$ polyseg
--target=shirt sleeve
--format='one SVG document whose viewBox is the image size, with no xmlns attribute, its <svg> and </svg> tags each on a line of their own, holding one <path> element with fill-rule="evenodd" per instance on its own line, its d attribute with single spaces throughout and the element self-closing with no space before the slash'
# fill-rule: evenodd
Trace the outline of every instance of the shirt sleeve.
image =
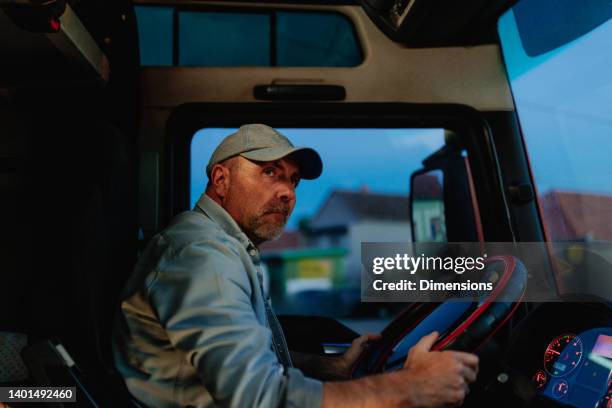
<svg viewBox="0 0 612 408">
<path fill-rule="evenodd" d="M 189 363 L 196 368 L 206 388 L 220 407 L 320 407 L 322 399 L 322 382 L 304 376 L 299 370 L 290 367 L 284 374 L 283 369 L 271 347 L 271 330 L 258 322 L 251 301 L 251 285 L 237 251 L 233 248 L 216 242 L 207 241 L 187 245 L 161 266 L 149 288 L 150 300 L 173 345 L 185 353 Z"/>
</svg>

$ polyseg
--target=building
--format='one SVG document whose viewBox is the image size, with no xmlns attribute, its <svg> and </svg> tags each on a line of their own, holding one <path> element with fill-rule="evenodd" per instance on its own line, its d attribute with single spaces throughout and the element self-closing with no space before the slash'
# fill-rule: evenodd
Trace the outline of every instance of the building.
<svg viewBox="0 0 612 408">
<path fill-rule="evenodd" d="M 612 222 L 601 222 L 606 219 L 612 220 L 612 195 L 552 190 L 541 196 L 541 205 L 544 221 L 549 237 L 554 241 L 612 241 Z"/>
<path fill-rule="evenodd" d="M 345 248 L 347 252 L 344 264 L 349 285 L 359 286 L 359 282 L 361 270 L 361 242 L 411 242 L 411 232 L 408 195 L 372 193 L 363 188 L 361 191 L 352 191 L 334 190 L 309 222 L 305 232 L 307 246 L 321 248 Z"/>
</svg>

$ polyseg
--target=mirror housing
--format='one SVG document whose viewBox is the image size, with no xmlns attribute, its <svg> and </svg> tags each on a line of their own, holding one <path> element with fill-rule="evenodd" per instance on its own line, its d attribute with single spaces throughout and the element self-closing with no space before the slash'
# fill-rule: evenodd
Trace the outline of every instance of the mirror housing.
<svg viewBox="0 0 612 408">
<path fill-rule="evenodd" d="M 410 208 L 413 242 L 480 242 L 484 241 L 475 191 L 471 177 L 468 158 L 465 154 L 457 136 L 453 133 L 447 133 L 445 145 L 423 161 L 424 168 L 415 172 L 411 175 L 410 196 Z"/>
</svg>

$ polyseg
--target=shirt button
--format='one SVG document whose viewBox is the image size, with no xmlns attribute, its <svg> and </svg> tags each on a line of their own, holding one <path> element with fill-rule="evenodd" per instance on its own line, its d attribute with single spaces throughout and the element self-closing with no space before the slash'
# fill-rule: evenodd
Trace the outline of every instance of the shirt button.
<svg viewBox="0 0 612 408">
<path fill-rule="evenodd" d="M 252 249 L 249 251 L 250 256 L 251 255 L 252 256 L 256 256 L 256 250 Z"/>
</svg>

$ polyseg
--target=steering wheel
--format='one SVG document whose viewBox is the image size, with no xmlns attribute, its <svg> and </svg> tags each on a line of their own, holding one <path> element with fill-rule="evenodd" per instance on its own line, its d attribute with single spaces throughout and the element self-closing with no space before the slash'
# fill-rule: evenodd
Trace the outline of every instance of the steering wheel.
<svg viewBox="0 0 612 408">
<path fill-rule="evenodd" d="M 494 284 L 493 290 L 478 299 L 450 300 L 440 303 L 413 303 L 393 320 L 381 333 L 382 339 L 371 346 L 354 365 L 352 377 L 357 378 L 370 374 L 396 370 L 402 368 L 410 348 L 424 336 L 436 330 L 441 334 L 431 350 L 441 350 L 450 349 L 464 351 L 475 351 L 500 329 L 516 310 L 525 292 L 527 280 L 527 271 L 524 265 L 514 256 L 495 256 L 487 259 L 481 279 L 482 282 L 490 282 Z"/>
</svg>

